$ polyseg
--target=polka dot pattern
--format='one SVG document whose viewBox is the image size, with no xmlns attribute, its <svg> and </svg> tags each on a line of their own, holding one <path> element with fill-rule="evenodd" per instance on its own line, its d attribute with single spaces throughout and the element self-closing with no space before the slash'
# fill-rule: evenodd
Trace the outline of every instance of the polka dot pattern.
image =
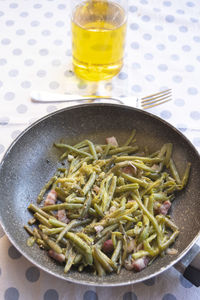
<svg viewBox="0 0 200 300">
<path fill-rule="evenodd" d="M 26 272 L 26 279 L 30 282 L 37 282 L 35 281 L 39 280 L 40 274 L 40 272 L 38 268 L 34 267 L 31 267 L 27 269 Z"/>
<path fill-rule="evenodd" d="M 4 295 L 4 299 L 7 300 L 18 300 L 19 298 L 19 292 L 15 287 L 11 287 L 7 289 L 6 290 Z"/>
<path fill-rule="evenodd" d="M 200 151 L 200 112 L 199 91 L 200 57 L 199 48 L 200 42 L 198 6 L 198 0 L 175 1 L 169 0 L 156 1 L 144 0 L 128 0 L 128 12 L 127 37 L 125 50 L 124 65 L 119 74 L 111 80 L 95 84 L 78 79 L 73 71 L 72 64 L 71 34 L 68 15 L 71 7 L 70 1 L 48 0 L 44 1 L 8 0 L 1 3 L 0 10 L 0 67 L 1 71 L 0 90 L 1 107 L 0 112 L 0 161 L 11 142 L 16 139 L 25 128 L 40 117 L 53 112 L 69 105 L 56 103 L 39 104 L 33 103 L 30 99 L 30 95 L 33 90 L 43 90 L 54 93 L 64 93 L 86 95 L 94 92 L 100 95 L 121 96 L 127 105 L 135 105 L 126 99 L 127 94 L 133 99 L 148 95 L 163 89 L 172 88 L 173 94 L 171 102 L 150 109 L 150 112 L 169 122 L 174 126 L 191 141 L 198 151 Z M 37 299 L 48 300 L 73 299 L 89 300 L 110 299 L 135 300 L 146 299 L 153 295 L 154 300 L 176 300 L 186 298 L 196 300 L 196 288 L 187 280 L 172 269 L 156 277 L 144 281 L 136 285 L 131 285 L 118 288 L 99 288 L 71 284 L 67 281 L 61 284 L 61 281 L 44 272 L 24 258 L 21 254 L 8 240 L 0 225 L 0 259 L 1 295 L 3 300 L 15 300 L 22 299 L 28 295 L 37 294 Z M 7 281 L 3 282 L 6 275 Z"/>
<path fill-rule="evenodd" d="M 10 246 L 9 251 L 8 249 L 8 254 L 10 258 L 15 259 L 17 259 L 21 257 L 21 253 L 19 253 L 19 252 L 14 246 Z"/>
<path fill-rule="evenodd" d="M 96 292 L 92 291 L 93 290 L 89 290 L 85 292 L 83 296 L 83 300 L 98 300 L 98 296 L 97 296 Z"/>
<path fill-rule="evenodd" d="M 59 295 L 57 291 L 53 289 L 50 289 L 46 291 L 43 298 L 45 300 L 57 300 L 59 299 Z"/>
<path fill-rule="evenodd" d="M 138 300 L 138 298 L 135 293 L 131 292 L 126 292 L 123 297 L 123 300 Z"/>
</svg>

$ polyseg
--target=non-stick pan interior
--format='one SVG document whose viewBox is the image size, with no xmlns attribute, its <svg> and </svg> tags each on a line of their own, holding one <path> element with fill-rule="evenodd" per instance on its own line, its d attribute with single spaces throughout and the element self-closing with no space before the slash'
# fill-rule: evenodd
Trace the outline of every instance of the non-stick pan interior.
<svg viewBox="0 0 200 300">
<path fill-rule="evenodd" d="M 0 172 L 0 219 L 5 230 L 11 241 L 23 255 L 47 272 L 70 281 L 94 285 L 120 285 L 137 282 L 144 280 L 159 273 L 176 262 L 188 249 L 197 237 L 200 227 L 199 213 L 200 209 L 200 192 L 199 185 L 200 162 L 199 155 L 188 140 L 171 126 L 148 113 L 132 108 L 118 105 L 100 104 L 89 104 L 66 109 L 53 113 L 34 124 L 22 134 L 18 138 L 8 150 L 2 162 Z M 36 197 L 44 184 L 54 173 L 58 165 L 59 151 L 53 147 L 53 143 L 62 141 L 73 144 L 86 138 L 98 143 L 105 142 L 106 137 L 114 135 L 122 143 L 126 140 L 133 128 L 137 129 L 137 143 L 143 149 L 146 145 L 152 152 L 158 150 L 165 142 L 171 142 L 174 146 L 173 156 L 180 174 L 182 174 L 188 160 L 192 163 L 192 170 L 187 188 L 182 192 L 178 194 L 176 199 L 173 203 L 171 214 L 176 223 L 180 228 L 181 232 L 174 246 L 178 250 L 178 254 L 159 258 L 147 268 L 138 273 L 123 270 L 120 275 L 111 275 L 101 278 L 85 272 L 72 271 L 67 275 L 63 273 L 63 267 L 53 262 L 38 246 L 28 247 L 26 241 L 28 236 L 23 227 L 31 216 L 27 209 L 28 204 L 36 201 Z"/>
</svg>

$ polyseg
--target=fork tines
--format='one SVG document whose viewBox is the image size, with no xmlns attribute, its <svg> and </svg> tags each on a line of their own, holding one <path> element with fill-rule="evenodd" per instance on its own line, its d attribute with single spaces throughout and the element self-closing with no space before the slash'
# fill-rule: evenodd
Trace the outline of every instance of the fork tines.
<svg viewBox="0 0 200 300">
<path fill-rule="evenodd" d="M 167 90 L 162 91 L 148 96 L 146 97 L 141 98 L 141 105 L 143 109 L 147 109 L 164 103 L 172 100 L 172 91 L 171 89 L 167 89 Z"/>
</svg>

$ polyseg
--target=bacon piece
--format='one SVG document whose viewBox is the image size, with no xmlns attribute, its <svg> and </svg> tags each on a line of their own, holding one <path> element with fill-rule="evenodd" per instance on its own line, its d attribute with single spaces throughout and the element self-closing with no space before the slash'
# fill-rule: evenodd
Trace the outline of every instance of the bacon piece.
<svg viewBox="0 0 200 300">
<path fill-rule="evenodd" d="M 106 241 L 105 241 L 102 247 L 103 252 L 106 253 L 112 253 L 114 249 L 113 243 L 111 239 L 110 239 Z"/>
<path fill-rule="evenodd" d="M 149 259 L 145 256 L 141 258 L 139 258 L 135 260 L 134 261 L 131 257 L 131 255 L 127 261 L 126 259 L 124 265 L 126 269 L 130 271 L 131 270 L 137 271 L 138 272 L 142 270 L 147 267 L 147 265 L 149 261 Z"/>
<path fill-rule="evenodd" d="M 123 172 L 129 175 L 136 175 L 137 173 L 137 169 L 134 164 L 130 163 L 129 165 L 122 168 L 122 172 Z"/>
<path fill-rule="evenodd" d="M 144 257 L 134 260 L 132 264 L 134 270 L 138 272 L 142 270 L 147 267 L 147 265 L 149 261 L 149 260 L 145 255 Z"/>
<path fill-rule="evenodd" d="M 115 137 L 113 136 L 111 137 L 106 138 L 106 139 L 107 144 L 111 144 L 110 145 L 118 147 L 118 143 Z"/>
<path fill-rule="evenodd" d="M 169 209 L 170 209 L 171 205 L 171 202 L 168 200 L 164 202 L 163 203 L 159 208 L 159 213 L 163 215 L 166 215 L 167 214 Z"/>
<path fill-rule="evenodd" d="M 69 220 L 66 215 L 66 212 L 63 208 L 62 210 L 58 210 L 57 215 L 58 220 L 62 222 L 67 224 L 68 222 L 69 224 Z"/>
<path fill-rule="evenodd" d="M 56 260 L 57 261 L 61 263 L 65 261 L 65 255 L 63 254 L 59 254 L 54 251 L 51 249 L 48 251 L 49 256 Z"/>
<path fill-rule="evenodd" d="M 57 194 L 55 190 L 51 190 L 47 195 L 47 196 L 44 202 L 44 206 L 53 205 L 56 203 L 57 198 Z"/>
</svg>

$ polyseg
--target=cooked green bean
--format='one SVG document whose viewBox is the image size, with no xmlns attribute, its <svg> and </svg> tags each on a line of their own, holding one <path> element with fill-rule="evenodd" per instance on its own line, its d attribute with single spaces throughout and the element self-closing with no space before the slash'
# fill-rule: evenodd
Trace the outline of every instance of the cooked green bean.
<svg viewBox="0 0 200 300">
<path fill-rule="evenodd" d="M 30 236 L 27 243 L 30 247 L 35 243 L 41 248 L 47 251 L 51 249 L 60 255 L 63 260 L 63 268 L 65 273 L 70 272 L 73 265 L 80 273 L 89 265 L 93 273 L 102 276 L 114 272 L 118 274 L 123 267 L 134 266 L 133 261 L 138 259 L 149 258 L 151 264 L 156 257 L 165 255 L 169 246 L 174 243 L 179 233 L 179 229 L 169 216 L 168 209 L 175 198 L 175 193 L 186 187 L 189 178 L 191 163 L 187 163 L 185 170 L 180 176 L 178 172 L 179 167 L 173 156 L 173 146 L 170 142 L 165 144 L 159 149 L 154 149 L 153 153 L 147 145 L 143 145 L 141 151 L 136 142 L 136 132 L 134 128 L 126 141 L 121 145 L 116 141 L 112 139 L 114 143 L 102 144 L 96 144 L 92 141 L 87 139 L 77 143 L 73 146 L 62 143 L 56 143 L 55 146 L 64 151 L 58 160 L 59 165 L 54 175 L 42 188 L 36 201 L 41 205 L 30 204 L 28 208 L 33 214 L 33 219 L 28 221 L 29 226 L 23 226 Z M 44 199 L 48 195 L 49 202 Z M 51 190 L 53 196 L 51 200 Z"/>
<path fill-rule="evenodd" d="M 130 145 L 130 144 L 134 138 L 136 134 L 136 130 L 134 129 L 133 129 L 130 135 L 126 141 L 123 146 L 127 146 Z"/>
<path fill-rule="evenodd" d="M 93 185 L 95 181 L 96 177 L 96 172 L 93 172 L 90 176 L 89 180 L 87 182 L 83 188 L 81 193 L 83 194 L 81 195 L 86 195 Z"/>
<path fill-rule="evenodd" d="M 58 176 L 53 176 L 44 186 L 41 190 L 37 198 L 37 203 L 40 204 L 42 202 L 43 198 L 43 197 L 46 192 L 55 181 L 56 181 L 57 177 Z"/>
<path fill-rule="evenodd" d="M 42 207 L 42 210 L 45 211 L 60 210 L 64 209 L 68 210 L 72 210 L 82 208 L 83 206 L 82 204 L 78 203 L 59 203 L 61 204 L 50 205 Z"/>
</svg>

